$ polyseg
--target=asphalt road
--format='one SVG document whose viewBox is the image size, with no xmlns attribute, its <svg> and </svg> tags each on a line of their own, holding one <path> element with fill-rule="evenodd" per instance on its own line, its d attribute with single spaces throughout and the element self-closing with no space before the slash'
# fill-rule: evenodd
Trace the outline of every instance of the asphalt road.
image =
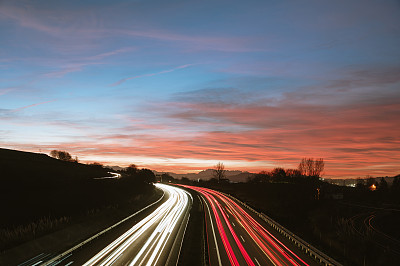
<svg viewBox="0 0 400 266">
<path fill-rule="evenodd" d="M 191 203 L 190 195 L 185 191 L 179 188 L 161 184 L 157 184 L 157 186 L 165 191 L 169 197 L 167 201 L 156 210 L 133 227 L 128 231 L 89 260 L 83 265 L 109 265 L 113 264 L 122 265 L 161 265 L 176 264 L 178 257 L 186 226 Z"/>
<path fill-rule="evenodd" d="M 190 186 L 184 186 L 199 192 L 203 200 L 206 220 L 206 230 L 210 265 L 310 265 L 315 264 L 305 255 L 296 248 L 288 247 L 287 241 L 277 235 L 265 229 L 256 219 L 230 198 L 221 193 L 210 189 Z"/>
<path fill-rule="evenodd" d="M 190 194 L 183 189 L 162 184 L 156 184 L 156 186 L 165 192 L 163 202 L 160 206 L 143 216 L 140 221 L 127 229 L 119 235 L 115 236 L 115 233 L 103 236 L 99 239 L 87 244 L 56 260 L 52 259 L 57 256 L 46 254 L 42 254 L 23 265 L 133 265 L 176 265 L 178 260 L 180 251 L 186 228 L 193 199 Z"/>
</svg>

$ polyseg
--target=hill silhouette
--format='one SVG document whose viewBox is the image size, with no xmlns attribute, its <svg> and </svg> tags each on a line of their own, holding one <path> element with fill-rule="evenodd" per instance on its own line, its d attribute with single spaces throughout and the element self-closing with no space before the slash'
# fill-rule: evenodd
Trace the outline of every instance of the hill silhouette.
<svg viewBox="0 0 400 266">
<path fill-rule="evenodd" d="M 165 172 L 166 173 L 177 179 L 181 179 L 181 178 L 185 177 L 191 180 L 208 180 L 214 177 L 214 169 L 207 169 L 196 173 L 176 174 L 177 173 L 169 172 Z M 245 171 L 245 172 L 238 170 L 226 170 L 225 174 L 226 178 L 233 182 L 243 182 L 247 181 L 248 178 L 253 176 L 255 174 Z M 154 171 L 156 174 L 160 174 L 164 173 L 164 172 L 160 172 Z"/>
<path fill-rule="evenodd" d="M 80 178 L 85 179 L 109 175 L 105 169 L 79 163 L 63 161 L 53 158 L 45 154 L 41 154 L 7 149 L 0 148 L 0 181 L 15 179 L 27 181 L 33 178 L 39 179 L 45 181 L 51 181 L 65 179 L 71 179 Z"/>
<path fill-rule="evenodd" d="M 0 223 L 0 250 L 9 247 L 12 241 L 22 242 L 18 235 L 12 239 L 7 239 L 11 232 L 30 231 L 31 238 L 36 237 L 40 230 L 44 232 L 54 229 L 54 225 L 60 222 L 72 221 L 75 219 L 84 217 L 90 213 L 97 212 L 109 207 L 116 208 L 134 202 L 143 195 L 148 195 L 154 192 L 154 187 L 137 176 L 123 173 L 122 178 L 98 178 L 108 176 L 110 169 L 97 165 L 88 165 L 75 162 L 62 161 L 43 154 L 32 153 L 6 149 L 0 149 L 0 212 L 2 216 Z"/>
</svg>

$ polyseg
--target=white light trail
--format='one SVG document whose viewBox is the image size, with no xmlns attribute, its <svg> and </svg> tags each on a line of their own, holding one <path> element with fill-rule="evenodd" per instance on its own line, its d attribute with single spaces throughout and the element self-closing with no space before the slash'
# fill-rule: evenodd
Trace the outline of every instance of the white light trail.
<svg viewBox="0 0 400 266">
<path fill-rule="evenodd" d="M 173 241 L 169 241 L 175 228 L 177 228 L 184 216 L 190 202 L 189 200 L 190 194 L 182 189 L 162 184 L 156 184 L 157 187 L 163 190 L 169 197 L 167 201 L 113 242 L 83 265 L 110 265 L 116 262 L 127 248 L 140 238 L 144 233 L 151 234 L 145 241 L 145 243 L 137 253 L 132 256 L 133 258 L 130 265 L 142 264 L 151 265 L 155 265 L 163 253 L 168 255 L 172 247 L 168 249 L 165 247 L 169 244 L 172 245 Z M 154 225 L 156 227 L 153 231 Z"/>
</svg>

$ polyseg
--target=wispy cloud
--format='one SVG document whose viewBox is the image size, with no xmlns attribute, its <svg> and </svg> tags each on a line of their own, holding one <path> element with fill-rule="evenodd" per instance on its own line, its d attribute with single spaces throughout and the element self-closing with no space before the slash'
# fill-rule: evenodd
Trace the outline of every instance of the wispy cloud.
<svg viewBox="0 0 400 266">
<path fill-rule="evenodd" d="M 129 80 L 134 79 L 146 77 L 156 76 L 157 75 L 169 73 L 177 70 L 187 68 L 194 65 L 195 64 L 186 64 L 168 70 L 164 70 L 159 72 L 146 74 L 134 76 L 122 79 L 110 85 L 111 86 L 117 86 Z"/>
<path fill-rule="evenodd" d="M 133 51 L 137 48 L 131 47 L 126 47 L 118 49 L 111 51 L 102 53 L 91 56 L 84 57 L 80 57 L 76 59 L 70 60 L 72 59 L 64 60 L 65 61 L 73 61 L 69 63 L 60 64 L 64 66 L 60 69 L 48 72 L 42 75 L 45 77 L 56 78 L 64 77 L 62 76 L 67 75 L 65 74 L 81 71 L 88 66 L 105 64 L 101 60 L 105 59 L 105 58 L 132 51 Z"/>
<path fill-rule="evenodd" d="M 55 100 L 49 100 L 51 101 L 47 101 L 33 104 L 26 106 L 25 106 L 11 110 L 9 111 L 12 112 L 18 112 L 23 110 L 29 108 L 41 105 L 52 102 L 57 101 Z"/>
<path fill-rule="evenodd" d="M 48 78 L 60 78 L 66 75 L 66 74 L 76 72 L 81 71 L 85 68 L 84 67 L 92 65 L 98 65 L 102 63 L 94 62 L 86 63 L 74 63 L 68 64 L 61 69 L 59 69 L 45 73 L 41 76 Z"/>
<path fill-rule="evenodd" d="M 176 46 L 183 47 L 187 50 L 208 50 L 224 52 L 258 52 L 268 50 L 265 42 L 261 43 L 260 38 L 229 36 L 211 36 L 196 34 L 181 33 L 173 29 L 163 28 L 162 26 L 133 28 L 127 29 L 110 27 L 99 27 L 98 23 L 102 23 L 100 9 L 90 13 L 78 10 L 66 13 L 62 9 L 56 11 L 58 16 L 54 16 L 51 10 L 44 8 L 37 8 L 34 4 L 26 5 L 8 4 L 1 7 L 0 13 L 3 17 L 16 22 L 19 26 L 41 32 L 61 40 L 78 49 L 83 47 L 87 49 L 94 46 L 96 41 L 105 38 L 121 38 L 119 37 L 134 39 L 138 38 L 155 40 L 172 43 Z M 64 18 L 61 22 L 56 17 Z M 86 47 L 89 43 L 93 44 Z M 62 46 L 63 48 L 68 49 L 67 47 Z"/>
<path fill-rule="evenodd" d="M 123 53 L 129 52 L 133 51 L 137 49 L 136 47 L 126 47 L 118 49 L 111 51 L 102 53 L 84 58 L 84 60 L 91 61 L 101 60 L 107 57 L 108 57 L 116 55 Z"/>
<path fill-rule="evenodd" d="M 0 96 L 8 93 L 15 90 L 15 88 L 2 88 L 4 89 L 0 89 Z"/>
<path fill-rule="evenodd" d="M 104 30 L 103 32 L 107 34 L 118 34 L 123 36 L 127 36 L 144 38 L 153 39 L 161 41 L 172 42 L 178 45 L 183 45 L 188 50 L 207 50 L 225 52 L 258 52 L 270 50 L 262 40 L 255 38 L 254 39 L 249 37 L 246 38 L 242 37 L 223 36 L 217 37 L 202 35 L 195 35 L 183 34 L 169 31 L 165 29 L 145 28 L 146 29 L 134 30 Z"/>
</svg>

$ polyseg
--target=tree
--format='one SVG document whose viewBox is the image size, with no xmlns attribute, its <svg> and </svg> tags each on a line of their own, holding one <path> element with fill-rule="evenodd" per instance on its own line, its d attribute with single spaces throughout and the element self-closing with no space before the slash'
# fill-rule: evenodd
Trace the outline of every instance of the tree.
<svg viewBox="0 0 400 266">
<path fill-rule="evenodd" d="M 54 158 L 57 158 L 58 152 L 60 151 L 56 150 L 52 150 L 50 153 L 50 156 Z"/>
<path fill-rule="evenodd" d="M 271 173 L 273 180 L 275 180 L 275 182 L 283 181 L 285 179 L 286 175 L 286 173 L 284 169 L 280 167 L 276 167 L 278 168 L 274 168 Z"/>
<path fill-rule="evenodd" d="M 301 176 L 301 172 L 297 169 L 287 169 L 286 172 L 286 176 L 290 178 L 294 178 L 299 177 Z"/>
<path fill-rule="evenodd" d="M 322 174 L 324 170 L 324 162 L 323 158 L 319 158 L 314 161 L 314 169 L 313 176 L 318 177 L 320 177 Z"/>
<path fill-rule="evenodd" d="M 320 177 L 324 169 L 324 163 L 323 158 L 320 158 L 315 160 L 312 158 L 303 158 L 300 163 L 298 167 L 298 169 L 301 174 L 302 175 L 310 177 Z"/>
<path fill-rule="evenodd" d="M 307 159 L 305 158 L 303 158 L 299 164 L 298 169 L 302 176 L 303 175 L 307 175 L 307 162 L 306 164 Z"/>
<path fill-rule="evenodd" d="M 147 183 L 154 183 L 156 180 L 156 178 L 155 174 L 151 170 L 143 168 L 137 172 L 137 175 L 140 181 Z"/>
<path fill-rule="evenodd" d="M 50 156 L 57 159 L 64 161 L 70 161 L 78 162 L 78 157 L 75 157 L 75 159 L 72 159 L 72 156 L 67 152 L 65 151 L 53 150 L 50 152 Z"/>
<path fill-rule="evenodd" d="M 130 164 L 125 170 L 126 174 L 130 176 L 132 176 L 136 174 L 137 174 L 138 170 L 136 165 L 134 164 Z"/>
<path fill-rule="evenodd" d="M 220 162 L 218 163 L 213 167 L 215 168 L 214 171 L 213 175 L 218 181 L 219 184 L 221 180 L 225 178 L 225 174 L 226 172 L 225 167 L 223 163 Z"/>
</svg>

